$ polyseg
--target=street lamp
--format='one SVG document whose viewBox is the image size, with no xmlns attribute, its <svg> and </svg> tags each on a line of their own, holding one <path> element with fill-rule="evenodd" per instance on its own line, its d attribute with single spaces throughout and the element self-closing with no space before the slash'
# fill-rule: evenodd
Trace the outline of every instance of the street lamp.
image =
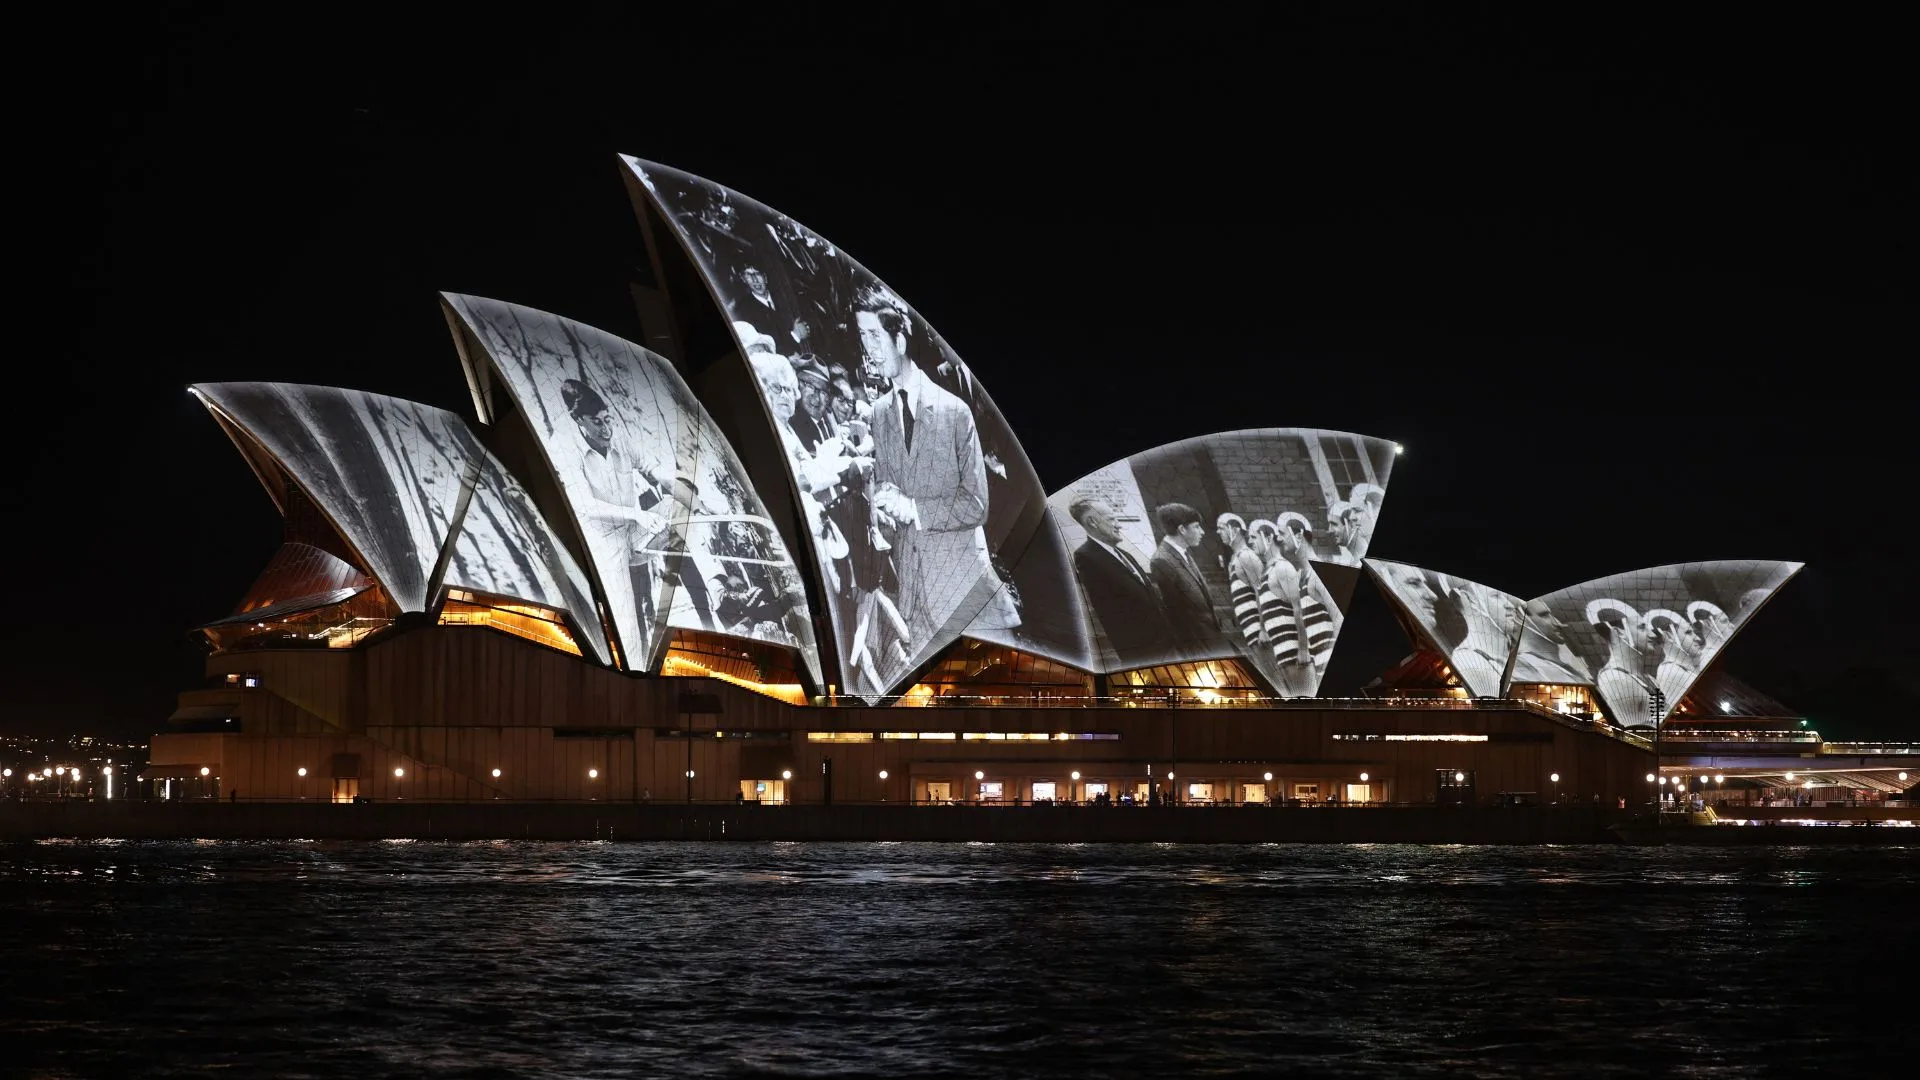
<svg viewBox="0 0 1920 1080">
<path fill-rule="evenodd" d="M 502 774 L 501 768 L 493 768 L 491 771 L 491 777 L 496 780 L 500 778 Z"/>
<path fill-rule="evenodd" d="M 1554 786 L 1554 792 L 1553 801 L 1556 806 L 1559 802 L 1558 795 L 1558 784 L 1561 778 L 1559 772 L 1554 772 L 1550 774 L 1550 781 Z"/>
</svg>

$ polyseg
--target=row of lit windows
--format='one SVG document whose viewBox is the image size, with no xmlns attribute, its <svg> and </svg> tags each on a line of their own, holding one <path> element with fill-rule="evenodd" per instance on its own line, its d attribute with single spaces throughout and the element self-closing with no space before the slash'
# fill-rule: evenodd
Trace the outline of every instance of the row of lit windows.
<svg viewBox="0 0 1920 1080">
<path fill-rule="evenodd" d="M 1118 741 L 1120 736 L 1116 733 L 978 732 L 807 732 L 808 742 L 865 743 L 877 740 L 886 741 L 1007 741 L 1032 742 L 1090 741 Z"/>
</svg>

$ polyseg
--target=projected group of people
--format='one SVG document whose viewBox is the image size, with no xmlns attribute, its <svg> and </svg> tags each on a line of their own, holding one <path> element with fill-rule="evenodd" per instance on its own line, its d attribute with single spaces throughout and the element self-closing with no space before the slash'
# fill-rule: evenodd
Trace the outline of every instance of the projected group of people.
<svg viewBox="0 0 1920 1080">
<path fill-rule="evenodd" d="M 609 615 L 629 664 L 644 664 L 658 651 L 666 627 L 719 632 L 812 650 L 812 630 L 803 585 L 783 544 L 717 427 L 664 359 L 619 338 L 557 316 L 470 297 L 447 298 L 486 350 L 553 464 L 602 585 Z"/>
<path fill-rule="evenodd" d="M 1020 624 L 1018 591 L 992 553 L 1013 527 L 1021 501 L 1041 499 L 1032 471 L 1008 469 L 1006 425 L 964 365 L 901 298 L 818 236 L 777 213 L 697 181 L 664 175 L 648 177 L 719 293 L 783 444 L 840 643 L 842 676 L 849 691 L 878 696 L 960 630 L 990 631 Z"/>
<path fill-rule="evenodd" d="M 1302 514 L 1287 511 L 1274 520 L 1247 521 L 1232 511 L 1216 515 L 1214 533 L 1225 552 L 1228 598 L 1223 606 L 1202 566 L 1207 525 L 1198 509 L 1176 501 L 1157 506 L 1151 514 L 1159 539 L 1147 557 L 1124 535 L 1115 507 L 1097 496 L 1083 495 L 1070 501 L 1067 512 L 1087 536 L 1072 555 L 1074 568 L 1100 632 L 1120 669 L 1241 654 L 1261 670 L 1284 696 L 1310 695 L 1316 688 L 1344 616 L 1311 561 L 1311 530 Z M 1231 609 L 1230 625 L 1222 626 L 1221 608 Z"/>
<path fill-rule="evenodd" d="M 1797 564 L 1737 560 L 1653 568 L 1575 585 L 1524 603 L 1510 682 L 1593 686 L 1612 720 L 1623 726 L 1655 725 L 1671 714 L 1723 646 L 1770 595 L 1799 568 Z"/>
</svg>

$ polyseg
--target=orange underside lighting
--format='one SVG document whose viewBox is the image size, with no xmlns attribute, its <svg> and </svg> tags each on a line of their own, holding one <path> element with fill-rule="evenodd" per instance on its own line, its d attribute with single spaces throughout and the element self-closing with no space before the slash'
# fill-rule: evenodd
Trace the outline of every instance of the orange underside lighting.
<svg viewBox="0 0 1920 1080">
<path fill-rule="evenodd" d="M 670 648 L 663 662 L 662 674 L 671 677 L 706 677 L 713 678 L 798 706 L 808 704 L 802 688 L 798 683 L 777 684 L 765 683 L 737 672 L 723 669 L 728 665 L 714 664 L 715 657 L 705 655 L 696 658 Z M 750 663 L 742 661 L 743 665 L 750 667 Z"/>
<path fill-rule="evenodd" d="M 450 593 L 439 620 L 440 625 L 460 625 L 489 627 L 576 656 L 581 655 L 580 649 L 564 626 L 553 619 L 551 613 L 530 606 L 512 605 L 495 606 L 452 598 L 457 595 L 471 595 Z"/>
</svg>

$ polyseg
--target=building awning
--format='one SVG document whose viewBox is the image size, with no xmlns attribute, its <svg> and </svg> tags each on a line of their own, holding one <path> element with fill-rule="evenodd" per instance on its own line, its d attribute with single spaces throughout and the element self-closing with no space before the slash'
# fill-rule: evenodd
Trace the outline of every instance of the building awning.
<svg viewBox="0 0 1920 1080">
<path fill-rule="evenodd" d="M 183 705 L 176 709 L 168 718 L 169 722 L 200 720 L 216 720 L 237 718 L 240 707 L 238 702 L 219 704 L 203 704 Z"/>
<path fill-rule="evenodd" d="M 218 775 L 218 769 L 216 763 L 184 763 L 182 764 L 165 764 L 149 765 L 139 774 L 139 779 L 144 781 L 170 779 L 187 779 L 200 777 L 202 767 L 214 770 L 208 775 Z"/>
</svg>

